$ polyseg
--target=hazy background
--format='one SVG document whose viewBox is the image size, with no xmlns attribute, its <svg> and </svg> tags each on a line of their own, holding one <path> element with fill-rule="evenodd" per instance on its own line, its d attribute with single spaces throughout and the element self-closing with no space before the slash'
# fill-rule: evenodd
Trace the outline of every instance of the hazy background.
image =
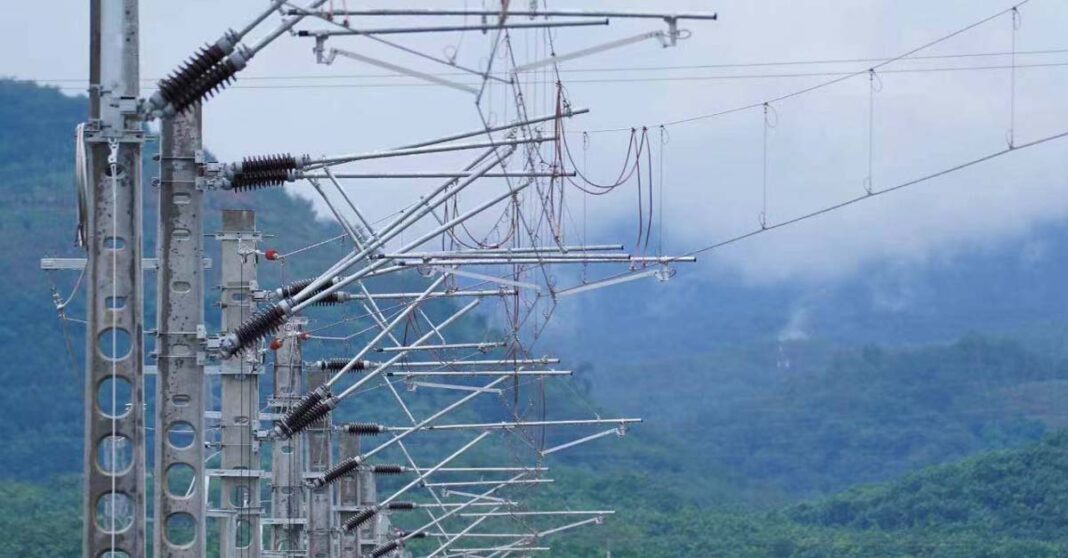
<svg viewBox="0 0 1068 558">
<path fill-rule="evenodd" d="M 551 464 L 559 483 L 534 496 L 531 505 L 620 511 L 607 525 L 553 542 L 555 556 L 680 556 L 847 558 L 1053 558 L 1068 555 L 1068 348 L 1068 259 L 1066 143 L 1061 139 L 703 255 L 664 285 L 652 279 L 563 299 L 535 353 L 560 355 L 575 378 L 546 384 L 549 417 L 640 416 L 647 420 L 624 438 L 586 444 Z M 666 252 L 685 252 L 755 229 L 763 206 L 763 101 L 857 71 L 963 28 L 1011 5 L 1001 1 L 568 2 L 566 6 L 719 11 L 719 22 L 686 23 L 694 37 L 668 50 L 651 41 L 562 65 L 569 100 L 594 112 L 568 122 L 571 151 L 596 179 L 606 180 L 618 173 L 630 127 L 650 126 Z M 40 272 L 40 256 L 80 256 L 72 246 L 71 131 L 85 116 L 88 3 L 63 0 L 43 5 L 8 2 L 0 25 L 0 233 L 8 244 L 0 255 L 0 350 L 9 357 L 0 371 L 0 437 L 10 441 L 0 461 L 1 531 L 18 534 L 0 541 L 0 556 L 77 557 L 82 434 L 81 325 L 57 320 L 49 288 L 69 293 L 76 274 Z M 342 59 L 331 67 L 315 65 L 310 40 L 285 37 L 260 55 L 237 83 L 206 104 L 206 145 L 224 161 L 278 151 L 318 154 L 380 149 L 479 127 L 471 96 Z M 896 62 L 880 70 L 872 130 L 874 188 L 886 188 L 1004 149 L 1010 122 L 1010 56 L 1012 37 L 1012 18 L 1005 14 L 920 54 L 937 58 Z M 769 107 L 775 127 L 767 130 L 767 214 L 772 224 L 864 193 L 868 162 L 870 84 L 865 75 Z M 1032 0 L 1021 6 L 1016 42 L 1016 144 L 1068 130 L 1066 4 L 1056 0 Z M 198 46 L 246 20 L 265 1 L 144 1 L 142 5 L 143 94 Z M 214 192 L 206 197 L 206 231 L 216 230 L 222 207 L 253 208 L 272 248 L 294 251 L 338 232 L 303 185 L 245 193 Z M 611 195 L 589 200 L 569 189 L 569 242 L 635 242 L 635 188 L 633 183 Z M 371 216 L 385 217 L 427 190 L 426 182 L 354 181 L 347 186 Z M 404 44 L 478 68 L 486 63 L 489 36 L 470 34 L 396 39 Z M 347 248 L 332 245 L 261 268 L 263 286 L 318 273 Z M 556 31 L 555 50 L 564 53 L 664 26 L 618 21 L 608 28 Z M 331 40 L 331 44 L 467 83 L 475 80 L 359 38 Z M 552 74 L 525 75 L 524 90 L 532 114 L 553 112 Z M 359 165 L 361 170 L 455 170 L 465 155 Z M 372 397 L 341 411 L 341 420 L 380 420 L 394 404 Z M 547 55 L 537 32 L 515 32 L 512 43 L 521 62 Z M 490 87 L 483 104 L 496 123 L 511 118 L 509 91 Z M 752 104 L 757 108 L 667 127 L 662 150 L 658 124 Z M 316 339 L 305 345 L 307 359 L 344 355 L 347 348 Z M 440 406 L 441 394 L 422 388 L 409 396 L 418 414 Z M 154 192 L 145 185 L 146 251 L 154 250 Z M 486 324 L 476 320 L 457 325 L 456 341 L 483 340 Z M 421 279 L 411 274 L 391 278 L 384 289 L 413 290 Z M 498 420 L 499 404 L 471 408 L 470 420 Z M 316 324 L 332 323 L 342 308 L 315 310 Z M 153 281 L 147 280 L 146 323 L 154 323 Z M 480 2 L 405 2 L 405 5 L 459 7 Z M 66 313 L 74 321 L 85 314 L 77 296 Z M 488 180 L 471 190 L 479 195 L 502 186 Z M 208 240 L 205 249 L 218 261 L 217 243 Z M 552 270 L 564 284 L 578 277 Z M 219 323 L 210 304 L 206 323 Z"/>
<path fill-rule="evenodd" d="M 594 111 L 569 123 L 571 131 L 651 125 L 757 102 L 830 79 L 825 73 L 864 70 L 874 62 L 657 70 L 664 67 L 892 57 L 986 17 L 1011 3 L 991 0 L 863 2 L 724 1 L 720 2 L 657 1 L 658 11 L 715 10 L 720 21 L 684 23 L 694 36 L 667 50 L 650 41 L 563 64 L 565 82 L 573 104 Z M 935 259 L 1027 234 L 1034 226 L 1064 217 L 1064 150 L 1055 144 L 1020 153 L 857 207 L 704 256 L 758 282 L 850 275 L 868 261 Z M 311 38 L 280 40 L 258 57 L 234 86 L 206 106 L 206 143 L 223 160 L 272 151 L 330 153 L 371 150 L 478 126 L 469 95 L 396 77 L 376 77 L 390 72 L 341 58 L 331 67 L 314 64 Z M 880 74 L 883 90 L 875 95 L 874 186 L 887 187 L 1005 147 L 1009 120 L 1010 71 L 998 70 Z M 763 114 L 757 109 L 668 128 L 670 141 L 663 151 L 665 235 L 668 250 L 686 251 L 755 227 L 761 208 Z M 768 138 L 768 220 L 772 223 L 862 192 L 867 171 L 868 79 L 862 77 L 773 105 L 779 121 Z M 55 84 L 72 94 L 83 91 L 88 59 L 85 36 L 88 3 L 62 0 L 50 4 L 50 17 L 38 5 L 11 3 L 0 23 L 0 49 L 13 54 L 0 59 L 0 74 Z M 263 1 L 144 2 L 142 8 L 142 77 L 155 80 L 227 26 L 240 26 Z M 1062 101 L 1068 66 L 1017 69 L 1017 144 L 1068 128 L 1068 109 Z M 1057 1 L 1035 0 L 1022 7 L 1017 50 L 1058 49 L 1068 7 Z M 926 55 L 1003 52 L 1011 49 L 1011 18 L 1003 16 L 919 54 Z M 633 193 L 621 193 L 589 202 L 589 233 L 631 231 L 634 211 Z M 608 28 L 557 31 L 555 49 L 565 52 L 664 26 L 658 22 L 615 22 Z M 352 185 L 370 213 L 387 214 L 421 186 L 365 182 Z M 607 178 L 621 162 L 625 133 L 591 134 L 588 157 L 591 175 Z M 359 38 L 340 38 L 329 43 L 427 71 L 454 72 Z M 1009 56 L 898 62 L 884 70 L 1006 65 Z M 467 32 L 460 43 L 457 60 L 475 67 L 486 60 L 490 36 Z M 392 38 L 438 56 L 457 45 L 460 34 Z M 551 91 L 547 86 L 527 89 L 532 113 L 551 112 Z M 517 52 L 539 58 L 537 32 L 517 32 L 514 37 Z M 1068 54 L 1017 55 L 1017 64 L 1064 63 Z M 567 7 L 649 8 L 642 2 L 582 2 Z M 426 158 L 417 165 L 448 171 L 460 160 Z M 487 102 L 503 120 L 504 92 L 494 89 Z M 413 6 L 451 6 L 458 3 L 414 2 Z M 581 135 L 570 136 L 574 152 L 580 150 Z M 384 26 L 392 20 L 378 19 L 363 24 Z M 696 267 L 698 275 L 711 269 L 708 263 Z"/>
</svg>

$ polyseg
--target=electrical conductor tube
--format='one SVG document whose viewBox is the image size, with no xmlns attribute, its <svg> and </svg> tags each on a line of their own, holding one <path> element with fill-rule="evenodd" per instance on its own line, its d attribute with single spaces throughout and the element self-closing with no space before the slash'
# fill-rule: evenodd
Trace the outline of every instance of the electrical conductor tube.
<svg viewBox="0 0 1068 558">
<path fill-rule="evenodd" d="M 323 371 L 340 371 L 350 362 L 348 359 L 340 358 L 332 358 L 317 361 L 312 365 Z M 366 370 L 369 361 L 364 360 L 358 360 L 349 372 L 356 372 Z"/>
<path fill-rule="evenodd" d="M 341 426 L 340 429 L 346 433 L 364 436 L 374 436 L 386 431 L 386 427 L 384 425 L 371 423 L 349 423 Z"/>
<path fill-rule="evenodd" d="M 298 169 L 298 159 L 289 153 L 283 154 L 249 157 L 244 158 L 240 164 L 232 167 L 229 173 L 229 184 L 232 189 L 239 191 L 258 189 L 273 186 L 279 186 L 293 179 L 293 172 Z"/>
<path fill-rule="evenodd" d="M 370 556 L 373 558 L 380 558 L 399 548 L 400 544 L 398 541 L 394 541 L 382 546 L 376 548 L 371 552 Z"/>
<path fill-rule="evenodd" d="M 336 406 L 339 400 L 335 397 L 330 397 L 317 402 L 313 405 L 304 413 L 297 415 L 290 419 L 288 417 L 276 423 L 275 429 L 275 433 L 279 435 L 284 439 L 290 438 L 294 435 L 304 430 L 313 424 L 322 419 L 332 411 Z"/>
<path fill-rule="evenodd" d="M 250 345 L 267 337 L 282 327 L 289 314 L 289 305 L 284 301 L 268 307 L 252 315 L 233 331 L 220 340 L 220 352 L 225 357 L 229 357 L 245 349 Z"/>
<path fill-rule="evenodd" d="M 357 469 L 362 463 L 361 457 L 357 456 L 342 461 L 329 470 L 325 472 L 323 476 L 312 480 L 311 484 L 316 488 L 320 488 L 336 481 L 343 476 Z"/>
</svg>

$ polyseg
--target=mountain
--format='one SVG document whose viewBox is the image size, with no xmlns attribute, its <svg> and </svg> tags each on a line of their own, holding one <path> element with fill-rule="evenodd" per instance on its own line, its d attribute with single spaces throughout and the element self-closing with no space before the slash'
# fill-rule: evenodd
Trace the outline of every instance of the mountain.
<svg viewBox="0 0 1068 558">
<path fill-rule="evenodd" d="M 953 464 L 919 471 L 887 484 L 854 489 L 822 501 L 794 506 L 784 511 L 785 516 L 798 523 L 858 531 L 875 530 L 898 533 L 921 532 L 953 534 L 981 533 L 989 537 L 1056 543 L 1062 552 L 1068 552 L 1068 432 L 1061 431 L 1036 444 L 1019 449 L 995 452 Z"/>
<path fill-rule="evenodd" d="M 0 275 L 0 301 L 6 310 L 0 316 L 0 346 L 7 358 L 0 377 L 8 386 L 2 398 L 7 418 L 0 427 L 0 435 L 13 442 L 0 458 L 0 477 L 31 478 L 79 471 L 81 467 L 83 325 L 76 320 L 84 317 L 83 294 L 77 293 L 66 310 L 67 321 L 58 320 L 53 295 L 65 299 L 78 283 L 78 271 L 40 271 L 39 260 L 43 257 L 85 257 L 72 243 L 75 224 L 73 180 L 74 127 L 86 117 L 86 99 L 66 97 L 57 90 L 23 82 L 0 80 L 0 123 L 10 132 L 0 142 L 0 169 L 8 179 L 0 192 L 0 233 L 5 237 L 4 273 Z M 219 230 L 221 208 L 257 208 L 259 230 L 282 234 L 271 241 L 281 250 L 308 245 L 337 234 L 335 228 L 314 218 L 309 204 L 275 189 L 249 194 L 217 192 L 205 197 L 206 232 Z M 292 280 L 324 268 L 329 257 L 336 256 L 343 245 L 322 248 L 313 258 L 292 258 L 283 266 L 263 266 L 262 285 L 278 284 L 284 276 Z M 145 257 L 154 255 L 155 223 L 151 220 L 157 200 L 154 189 L 145 188 Z M 145 288 L 146 330 L 154 323 L 154 283 L 150 274 Z M 157 175 L 158 166 L 150 161 L 156 145 L 148 145 L 144 172 L 147 179 Z M 208 239 L 204 245 L 213 261 L 218 263 L 218 244 Z M 218 285 L 217 264 L 206 276 L 206 287 Z M 208 305 L 208 323 L 219 323 L 214 305 Z M 31 469 L 22 466 L 30 461 L 37 464 Z"/>
<path fill-rule="evenodd" d="M 551 542 L 555 555 L 566 556 L 662 557 L 770 558 L 1062 558 L 1068 555 L 1068 431 L 1060 431 L 1022 448 L 989 453 L 948 465 L 925 468 L 894 481 L 850 490 L 841 494 L 762 513 L 693 507 L 676 500 L 647 494 L 642 487 L 657 480 L 634 477 L 574 483 L 569 502 L 588 501 L 587 506 L 596 506 L 607 492 L 624 501 L 628 522 L 613 518 L 601 527 Z M 655 499 L 656 505 L 650 506 L 631 500 L 635 497 Z"/>
<path fill-rule="evenodd" d="M 567 483 L 532 495 L 532 504 L 563 503 L 571 509 L 600 509 L 610 503 L 620 511 L 600 525 L 588 527 L 564 536 L 544 539 L 541 543 L 552 547 L 554 556 L 612 556 L 619 558 L 1065 558 L 1068 548 L 1068 431 L 1061 431 L 1020 449 L 996 452 L 948 465 L 924 469 L 895 481 L 851 490 L 835 496 L 761 513 L 698 506 L 671 495 L 678 490 L 648 471 L 608 476 L 577 470 L 554 473 Z M 19 536 L 0 539 L 0 554 L 25 558 L 75 558 L 79 551 L 76 480 L 59 480 L 46 487 L 0 482 L 0 497 L 10 504 L 0 516 L 0 528 Z M 549 526 L 532 518 L 530 525 L 540 529 Z"/>
<path fill-rule="evenodd" d="M 734 472 L 758 483 L 768 483 L 798 495 L 826 494 L 857 484 L 890 479 L 921 467 L 959 460 L 972 454 L 1015 446 L 1042 438 L 1043 433 L 1066 425 L 1062 402 L 1068 397 L 1068 361 L 1031 351 L 1012 340 L 970 335 L 950 344 L 891 349 L 875 346 L 833 352 L 829 357 L 810 345 L 783 345 L 780 351 L 765 351 L 763 361 L 753 359 L 753 372 L 719 356 L 672 366 L 671 370 L 688 370 L 699 366 L 710 372 L 701 393 L 707 402 L 673 400 L 691 410 L 689 416 L 668 418 L 673 431 L 685 434 L 692 450 L 700 455 L 716 456 Z M 656 393 L 641 381 L 635 387 L 640 393 Z M 692 385 L 700 382 L 683 372 Z"/>
<path fill-rule="evenodd" d="M 553 416 L 644 416 L 650 422 L 631 429 L 623 440 L 581 446 L 551 465 L 558 484 L 529 495 L 532 507 L 551 502 L 575 509 L 614 508 L 619 512 L 604 525 L 553 541 L 556 555 L 783 557 L 1068 557 L 1063 531 L 1068 495 L 1063 482 L 1068 434 L 1043 435 L 1068 425 L 1062 402 L 1068 395 L 1066 296 L 1050 278 L 1064 276 L 1066 264 L 1050 255 L 1068 246 L 1068 229 L 1052 227 L 978 251 L 911 268 L 872 268 L 858 277 L 825 284 L 752 285 L 723 270 L 713 270 L 714 282 L 679 279 L 667 285 L 627 285 L 593 295 L 575 315 L 563 314 L 564 326 L 583 335 L 555 335 L 543 343 L 579 361 L 577 378 L 546 384 L 546 412 Z M 40 256 L 82 256 L 73 246 L 72 130 L 84 117 L 85 101 L 28 83 L 0 80 L 0 122 L 9 133 L 0 138 L 0 168 L 7 182 L 0 192 L 0 229 L 5 239 L 0 278 L 0 347 L 7 357 L 0 373 L 5 451 L 0 457 L 0 497 L 11 504 L 0 515 L 0 528 L 19 534 L 0 543 L 0 554 L 31 558 L 77 556 L 82 432 L 81 323 L 56 319 L 52 288 L 65 299 L 77 282 L 77 273 L 39 271 Z M 206 197 L 207 231 L 216 231 L 221 207 L 255 208 L 266 245 L 287 253 L 339 234 L 335 226 L 316 219 L 308 203 L 272 188 L 254 193 L 213 192 Z M 271 285 L 315 274 L 349 248 L 332 242 L 276 264 L 262 264 L 261 285 Z M 404 420 L 381 389 L 338 414 L 340 418 Z M 489 400 L 457 414 L 457 420 L 505 417 L 506 409 Z M 453 396 L 422 389 L 414 399 L 418 413 Z M 333 356 L 347 348 L 319 341 L 308 344 L 308 357 Z M 459 333 L 479 340 L 487 322 L 479 318 L 459 325 Z M 424 283 L 415 274 L 398 277 L 390 287 L 411 290 Z M 527 389 L 522 403 L 541 413 L 539 390 Z M 352 318 L 338 307 L 315 316 L 324 321 Z M 151 281 L 146 289 L 146 324 L 154 323 Z M 65 311 L 74 320 L 85 314 L 78 295 Z M 146 255 L 153 253 L 154 225 L 146 220 Z M 428 440 L 418 451 L 439 452 L 449 442 Z M 546 432 L 547 444 L 567 442 L 569 434 Z M 154 191 L 147 189 L 145 216 L 153 215 Z M 216 243 L 205 243 L 213 262 L 219 262 Z M 209 289 L 218 282 L 215 265 L 206 278 Z M 209 306 L 207 322 L 217 323 L 217 311 Z M 857 483 L 883 483 L 850 491 Z M 643 290 L 658 286 L 658 298 Z"/>
<path fill-rule="evenodd" d="M 52 288 L 65 300 L 78 283 L 78 272 L 39 270 L 40 257 L 85 257 L 72 243 L 75 219 L 72 180 L 74 127 L 85 118 L 86 99 L 67 97 L 54 89 L 23 82 L 0 80 L 0 123 L 13 132 L 0 141 L 0 169 L 11 178 L 0 192 L 0 230 L 5 236 L 5 252 L 0 254 L 6 273 L 0 275 L 0 348 L 8 357 L 0 375 L 8 387 L 0 393 L 0 407 L 5 409 L 0 435 L 9 442 L 0 457 L 0 479 L 39 483 L 82 471 L 82 379 L 83 325 L 76 320 L 84 316 L 83 294 L 76 294 L 64 311 L 69 320 L 58 320 Z M 206 233 L 219 230 L 221 208 L 256 209 L 258 229 L 266 234 L 262 247 L 290 253 L 339 235 L 339 227 L 316 218 L 308 202 L 277 188 L 246 192 L 210 192 L 205 198 Z M 618 467 L 644 468 L 670 460 L 684 449 L 683 442 L 651 425 L 641 425 L 619 444 L 603 441 L 593 449 L 560 454 L 580 466 L 594 462 L 602 467 L 609 457 L 619 460 Z M 270 287 L 318 273 L 351 249 L 344 243 L 334 242 L 287 257 L 283 263 L 260 262 L 259 285 Z M 589 417 L 591 408 L 609 417 L 616 414 L 592 404 L 582 376 L 571 380 L 554 380 L 546 383 L 552 416 L 571 418 Z M 360 405 L 344 405 L 336 414 L 338 420 L 371 420 L 403 425 L 406 421 L 386 389 L 363 394 Z M 512 398 L 487 399 L 453 414 L 456 421 L 507 420 Z M 423 416 L 458 397 L 454 392 L 424 388 L 407 398 L 415 414 Z M 305 359 L 348 355 L 365 336 L 343 343 L 315 339 L 305 344 Z M 154 254 L 156 194 L 153 188 L 145 187 L 145 256 Z M 487 317 L 476 316 L 458 323 L 451 330 L 459 341 L 484 340 Z M 316 324 L 351 323 L 360 313 L 342 306 L 313 311 Z M 701 483 L 702 487 L 722 500 L 737 489 L 724 470 Z M 394 276 L 381 285 L 395 291 L 422 290 L 425 279 L 413 273 Z M 216 264 L 205 273 L 208 295 L 218 283 L 218 244 L 209 238 L 204 242 L 208 257 Z M 146 282 L 145 329 L 154 324 L 154 287 L 151 274 Z M 540 390 L 524 389 L 518 404 L 539 410 Z M 693 475 L 699 464 L 686 460 L 670 466 L 672 475 Z M 151 179 L 159 168 L 150 158 L 156 147 L 154 143 L 146 147 L 145 176 Z M 422 450 L 439 456 L 444 442 L 434 438 L 420 445 Z M 437 300 L 427 311 L 438 318 L 452 303 Z M 205 312 L 208 327 L 218 323 L 217 306 L 209 304 Z M 548 443 L 568 441 L 565 432 L 544 434 Z M 147 393 L 151 393 L 153 379 L 149 377 Z M 145 340 L 150 351 L 152 336 Z"/>
<path fill-rule="evenodd" d="M 1068 261 L 1055 256 L 1068 250 L 1068 223 L 1034 226 L 1017 235 L 946 250 L 918 260 L 877 260 L 846 276 L 816 279 L 803 277 L 781 281 L 765 281 L 744 277 L 716 260 L 714 254 L 694 265 L 680 266 L 678 276 L 666 282 L 638 281 L 572 298 L 557 313 L 579 319 L 582 327 L 558 327 L 547 334 L 547 341 L 574 357 L 613 365 L 649 361 L 649 356 L 672 358 L 692 356 L 717 348 L 757 342 L 772 343 L 807 340 L 857 346 L 874 343 L 893 346 L 949 342 L 971 332 L 1005 336 L 1034 338 L 1033 342 L 1068 357 L 1068 321 L 1064 309 L 1068 307 L 1068 294 L 1056 279 L 1068 275 Z M 650 331 L 656 343 L 650 350 Z"/>
</svg>

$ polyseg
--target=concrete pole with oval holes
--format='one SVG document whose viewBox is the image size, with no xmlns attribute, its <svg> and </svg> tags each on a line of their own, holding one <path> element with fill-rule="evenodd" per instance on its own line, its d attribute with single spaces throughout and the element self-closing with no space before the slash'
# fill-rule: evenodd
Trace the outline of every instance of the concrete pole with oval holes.
<svg viewBox="0 0 1068 558">
<path fill-rule="evenodd" d="M 202 144 L 201 109 L 196 107 L 162 122 L 161 139 L 157 254 L 159 265 L 157 289 L 157 374 L 155 392 L 156 422 L 155 467 L 153 544 L 157 558 L 200 558 L 205 555 L 206 517 L 204 462 L 204 354 L 201 345 L 204 339 L 204 289 L 202 193 L 197 187 L 198 157 Z"/>
<path fill-rule="evenodd" d="M 271 474 L 271 516 L 269 520 L 271 536 L 271 552 L 281 556 L 301 548 L 307 520 L 305 500 L 305 486 L 301 461 L 303 438 L 298 436 L 285 440 L 275 440 L 272 445 Z M 267 407 L 274 413 L 285 413 L 298 401 L 303 393 L 301 332 L 307 319 L 294 316 L 287 322 L 282 330 L 281 343 L 274 356 L 273 396 Z"/>
<path fill-rule="evenodd" d="M 87 256 L 85 275 L 87 303 L 83 517 L 83 556 L 140 557 L 145 555 L 145 457 L 143 375 L 143 296 L 141 207 L 142 196 L 141 165 L 143 122 L 136 108 L 139 94 L 139 55 L 138 0 L 90 0 L 90 108 L 84 136 L 87 154 L 85 165 L 85 237 Z"/>
<path fill-rule="evenodd" d="M 259 421 L 259 377 L 261 373 L 261 350 L 258 344 L 220 362 L 221 408 L 219 423 L 221 446 L 221 468 L 213 473 L 221 480 L 221 509 L 216 511 L 220 518 L 220 558 L 260 557 L 260 532 L 261 514 L 259 441 L 256 434 Z M 249 210 L 223 210 L 222 231 L 215 236 L 221 243 L 221 287 L 222 331 L 230 331 L 256 311 L 253 293 L 257 288 L 257 245 L 260 235 L 256 230 L 255 213 Z"/>
</svg>

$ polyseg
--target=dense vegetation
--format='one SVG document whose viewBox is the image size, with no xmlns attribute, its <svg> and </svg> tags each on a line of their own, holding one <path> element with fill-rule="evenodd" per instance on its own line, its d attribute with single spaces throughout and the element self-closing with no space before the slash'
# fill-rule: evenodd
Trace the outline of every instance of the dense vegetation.
<svg viewBox="0 0 1068 558">
<path fill-rule="evenodd" d="M 739 558 L 1055 558 L 1068 557 L 1068 430 L 1025 448 L 1004 451 L 911 474 L 900 480 L 770 512 L 711 510 L 678 495 L 678 487 L 647 473 L 594 474 L 587 470 L 565 469 L 553 475 L 566 483 L 531 496 L 535 505 L 552 499 L 577 509 L 592 509 L 612 505 L 620 512 L 604 524 L 547 541 L 559 556 L 606 556 L 608 552 L 618 558 L 671 558 L 681 556 Z M 45 487 L 7 483 L 0 484 L 0 497 L 6 503 L 0 527 L 18 535 L 0 541 L 2 555 L 29 558 L 73 558 L 78 552 L 77 482 L 68 480 Z"/>
<path fill-rule="evenodd" d="M 890 531 L 931 530 L 941 532 L 982 532 L 996 536 L 1047 541 L 1064 541 L 1068 536 L 1068 432 L 1061 431 L 1038 444 L 1023 449 L 997 452 L 952 465 L 937 467 L 907 475 L 902 479 L 885 485 L 857 488 L 814 504 L 803 504 L 788 509 L 786 515 L 801 523 L 858 530 L 875 529 Z"/>
<path fill-rule="evenodd" d="M 671 358 L 653 368 L 646 366 L 623 367 L 594 373 L 595 393 L 629 412 L 640 412 L 685 438 L 698 455 L 713 457 L 740 476 L 799 495 L 823 495 L 855 484 L 882 481 L 924 466 L 950 462 L 979 452 L 1004 448 L 1039 439 L 1049 429 L 1065 425 L 1062 402 L 1068 394 L 1068 367 L 1062 357 L 1043 355 L 1012 341 L 971 334 L 951 344 L 891 350 L 873 345 L 857 349 L 841 348 L 815 342 L 794 342 L 724 348 L 697 358 Z M 668 389 L 678 384 L 703 387 L 691 390 Z M 609 377 L 628 378 L 627 382 L 608 383 Z"/>
<path fill-rule="evenodd" d="M 940 558 L 1068 556 L 1068 488 L 1068 434 L 1044 435 L 1068 424 L 1062 403 L 1068 392 L 1064 322 L 1024 324 L 1023 314 L 1046 317 L 1063 310 L 1063 294 L 1021 287 L 1013 316 L 983 309 L 967 314 L 968 295 L 953 292 L 954 269 L 945 268 L 919 298 L 926 300 L 945 295 L 952 319 L 930 328 L 934 310 L 883 323 L 869 313 L 850 317 L 849 295 L 828 302 L 819 319 L 839 328 L 815 339 L 771 340 L 794 293 L 788 289 L 757 295 L 746 288 L 728 285 L 700 300 L 720 316 L 717 327 L 703 323 L 665 326 L 663 338 L 680 333 L 658 358 L 611 366 L 600 363 L 568 384 L 548 383 L 552 416 L 588 416 L 590 400 L 605 404 L 603 416 L 638 415 L 651 420 L 619 442 L 591 444 L 552 464 L 558 484 L 531 496 L 535 505 L 552 499 L 575 509 L 612 508 L 620 511 L 604 525 L 552 541 L 558 555 L 766 557 L 921 557 Z M 51 281 L 66 295 L 77 278 L 68 272 L 45 275 L 36 264 L 41 256 L 80 256 L 71 245 L 74 221 L 70 176 L 73 126 L 84 117 L 84 101 L 30 84 L 0 80 L 0 125 L 10 132 L 0 137 L 0 232 L 5 239 L 0 287 L 0 347 L 8 358 L 0 369 L 3 452 L 0 457 L 0 527 L 15 535 L 0 541 L 0 556 L 66 558 L 79 554 L 81 440 L 81 325 L 67 321 L 72 347 L 69 353 L 51 301 Z M 276 189 L 254 194 L 213 193 L 208 200 L 208 231 L 216 230 L 220 207 L 271 208 L 259 212 L 260 229 L 278 235 L 271 245 L 284 251 L 336 234 L 331 225 L 312 219 L 309 205 Z M 263 266 L 263 285 L 308 275 L 324 267 L 345 246 L 333 244 L 277 267 Z M 1050 282 L 1046 271 L 993 271 L 978 293 Z M 850 346 L 849 328 L 881 332 L 889 342 L 927 338 L 925 346 Z M 394 407 L 380 391 L 342 418 L 379 418 Z M 611 328 L 587 328 L 605 348 L 648 333 L 653 323 L 636 322 L 614 340 L 601 333 Z M 981 330 L 1014 330 L 1018 342 L 979 334 L 947 342 L 945 331 L 964 331 L 963 323 Z M 491 399 L 457 418 L 497 417 L 502 407 Z M 417 405 L 436 405 L 446 396 L 421 389 Z M 862 482 L 883 484 L 827 496 Z M 145 190 L 146 215 L 151 215 L 154 192 Z M 147 222 L 146 253 L 151 254 L 153 225 Z M 311 356 L 331 350 L 325 345 L 310 344 Z M 470 321 L 467 333 L 481 332 L 484 324 Z M 84 315 L 78 298 L 67 314 Z M 145 322 L 153 322 L 151 289 Z M 731 344 L 702 342 L 714 336 Z M 608 308 L 590 319 L 613 315 Z M 209 257 L 219 259 L 209 240 Z"/>
</svg>

